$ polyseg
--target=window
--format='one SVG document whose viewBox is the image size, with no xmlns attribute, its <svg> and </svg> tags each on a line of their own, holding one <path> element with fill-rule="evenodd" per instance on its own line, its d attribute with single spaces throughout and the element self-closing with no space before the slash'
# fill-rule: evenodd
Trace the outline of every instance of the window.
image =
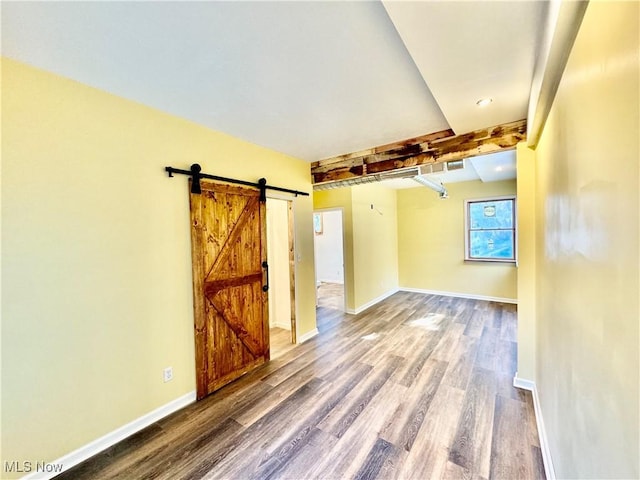
<svg viewBox="0 0 640 480">
<path fill-rule="evenodd" d="M 514 196 L 465 201 L 465 250 L 465 260 L 482 261 L 516 262 L 516 202 Z"/>
</svg>

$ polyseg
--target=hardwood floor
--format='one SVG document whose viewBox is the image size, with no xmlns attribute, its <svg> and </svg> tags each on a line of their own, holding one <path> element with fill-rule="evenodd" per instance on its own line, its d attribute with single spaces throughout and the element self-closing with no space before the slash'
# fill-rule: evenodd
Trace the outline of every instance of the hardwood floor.
<svg viewBox="0 0 640 480">
<path fill-rule="evenodd" d="M 317 287 L 318 307 L 322 307 L 334 309 L 341 311 L 344 311 L 345 307 L 344 298 L 344 285 L 335 283 L 323 282 Z"/>
<path fill-rule="evenodd" d="M 164 419 L 58 477 L 68 479 L 152 478 L 157 479 L 345 479 L 543 479 L 544 474 L 530 393 L 513 388 L 512 383 L 516 362 L 516 311 L 514 305 L 401 292 L 355 317 L 323 306 L 318 309 L 319 335 L 204 399 Z"/>
<path fill-rule="evenodd" d="M 296 346 L 291 340 L 291 332 L 292 331 L 277 327 L 270 327 L 270 346 L 271 360 L 274 360 L 287 352 Z"/>
</svg>

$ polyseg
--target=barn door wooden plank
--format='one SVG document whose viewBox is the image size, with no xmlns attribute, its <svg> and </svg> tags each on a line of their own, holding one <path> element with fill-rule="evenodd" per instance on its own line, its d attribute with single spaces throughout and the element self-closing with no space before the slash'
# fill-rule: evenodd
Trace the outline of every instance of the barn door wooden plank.
<svg viewBox="0 0 640 480">
<path fill-rule="evenodd" d="M 205 308 L 205 300 L 204 296 L 196 294 L 203 289 L 204 279 L 204 267 L 203 262 L 194 260 L 201 256 L 203 250 L 202 243 L 202 224 L 201 217 L 202 205 L 202 196 L 190 195 L 190 205 L 192 240 L 192 262 L 194 317 L 195 350 L 196 362 L 196 385 L 198 398 L 202 398 L 201 392 L 207 391 L 208 363 L 206 360 L 206 343 L 207 331 Z"/>
<path fill-rule="evenodd" d="M 266 212 L 264 204 L 259 201 L 259 193 L 257 189 L 232 186 L 213 182 L 201 182 L 202 195 L 191 194 L 192 247 L 196 356 L 197 395 L 200 399 L 269 359 L 268 298 L 262 287 L 265 277 L 261 261 L 266 258 Z"/>
</svg>

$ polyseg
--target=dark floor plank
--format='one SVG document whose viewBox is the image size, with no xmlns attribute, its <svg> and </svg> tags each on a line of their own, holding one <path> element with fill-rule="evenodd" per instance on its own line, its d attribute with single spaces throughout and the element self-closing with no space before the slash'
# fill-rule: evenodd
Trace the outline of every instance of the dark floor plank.
<svg viewBox="0 0 640 480">
<path fill-rule="evenodd" d="M 396 448 L 390 443 L 382 439 L 378 439 L 370 451 L 364 462 L 354 477 L 354 480 L 372 480 L 377 477 L 386 461 L 390 458 L 396 456 L 395 452 Z"/>
</svg>

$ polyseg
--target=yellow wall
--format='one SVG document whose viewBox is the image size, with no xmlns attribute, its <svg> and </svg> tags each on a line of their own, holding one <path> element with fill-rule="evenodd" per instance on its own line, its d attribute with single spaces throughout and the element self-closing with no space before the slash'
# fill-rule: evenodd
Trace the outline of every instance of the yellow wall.
<svg viewBox="0 0 640 480">
<path fill-rule="evenodd" d="M 516 194 L 516 184 L 515 180 L 486 183 L 476 181 L 448 184 L 449 199 L 441 200 L 437 193 L 425 187 L 412 188 L 398 191 L 398 221 L 399 271 L 400 287 L 513 300 L 517 298 L 516 285 L 516 269 L 513 264 L 480 262 L 464 262 L 464 200 L 495 196 Z"/>
<path fill-rule="evenodd" d="M 379 184 L 366 184 L 357 186 L 314 192 L 314 209 L 343 208 L 343 214 L 345 245 L 344 259 L 345 267 L 345 287 L 347 308 L 351 313 L 359 311 L 382 296 L 397 289 L 398 281 L 396 191 Z"/>
<path fill-rule="evenodd" d="M 557 478 L 639 478 L 639 470 L 639 296 L 639 231 L 640 85 L 639 76 L 640 2 L 590 2 L 567 65 L 536 153 L 537 374 L 536 382 Z"/>
<path fill-rule="evenodd" d="M 536 282 L 535 259 L 535 152 L 528 148 L 525 142 L 520 142 L 517 147 L 517 198 L 518 250 L 517 284 L 518 306 L 518 349 L 517 372 L 518 378 L 530 381 L 535 381 L 536 375 L 536 295 L 535 286 Z"/>
<path fill-rule="evenodd" d="M 352 187 L 353 228 L 354 244 L 354 271 L 356 310 L 360 309 L 364 306 L 398 288 L 398 243 L 396 191 L 388 188 L 380 184 L 372 183 Z"/>
<path fill-rule="evenodd" d="M 196 162 L 207 172 L 254 181 L 263 176 L 272 184 L 311 192 L 308 163 L 261 148 L 143 106 L 3 58 L 2 151 L 2 334 L 2 460 L 34 461 L 53 460 L 195 389 L 189 212 L 186 176 L 167 177 L 163 169 L 167 164 L 183 169 Z M 312 198 L 299 196 L 295 201 L 297 268 L 298 333 L 303 335 L 315 328 L 312 220 Z M 162 368 L 173 366 L 174 381 L 162 383 Z"/>
</svg>

